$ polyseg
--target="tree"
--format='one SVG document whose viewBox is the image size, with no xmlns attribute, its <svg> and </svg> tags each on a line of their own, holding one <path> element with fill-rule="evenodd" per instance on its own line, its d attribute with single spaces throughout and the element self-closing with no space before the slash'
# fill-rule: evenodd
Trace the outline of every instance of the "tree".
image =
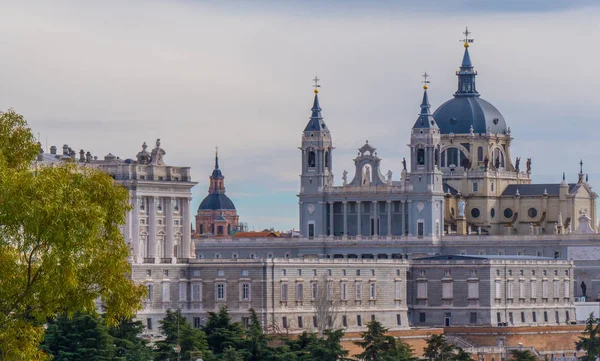
<svg viewBox="0 0 600 361">
<path fill-rule="evenodd" d="M 83 360 L 104 361 L 113 360 L 116 349 L 112 339 L 104 322 L 97 314 L 90 314 L 77 312 L 70 319 L 65 313 L 49 323 L 41 349 L 48 354 L 53 356 L 53 361 L 68 361 Z"/>
<path fill-rule="evenodd" d="M 44 334 L 43 324 L 64 312 L 71 314 L 77 311 L 88 312 L 95 309 L 95 301 L 100 298 L 106 307 L 107 322 L 113 324 L 122 317 L 130 317 L 139 309 L 145 289 L 128 278 L 130 267 L 126 259 L 129 252 L 119 228 L 124 223 L 126 211 L 130 208 L 128 190 L 114 183 L 110 176 L 99 170 L 78 167 L 68 163 L 48 167 L 32 165 L 40 149 L 22 116 L 10 110 L 0 114 L 0 224 L 2 231 L 0 238 L 0 337 L 0 359 L 7 360 L 19 359 L 40 360 L 47 358 L 38 348 Z"/>
<path fill-rule="evenodd" d="M 109 334 L 113 337 L 113 342 L 116 348 L 114 360 L 125 361 L 131 361 L 152 360 L 152 351 L 148 345 L 148 341 L 141 337 L 144 327 L 142 322 L 129 319 L 124 319 L 119 322 L 120 323 L 109 329 Z"/>
<path fill-rule="evenodd" d="M 440 334 L 430 336 L 427 341 L 427 345 L 424 349 L 424 357 L 432 360 L 437 361 L 449 360 L 453 358 L 458 349 L 455 345 L 449 343 L 446 339 L 444 335 Z"/>
<path fill-rule="evenodd" d="M 248 353 L 246 360 L 249 361 L 260 361 L 265 359 L 267 354 L 271 352 L 269 345 L 269 337 L 264 333 L 262 325 L 254 309 L 250 309 L 250 322 L 246 330 L 245 345 L 245 349 Z"/>
<path fill-rule="evenodd" d="M 339 295 L 334 292 L 334 286 L 333 282 L 329 280 L 327 276 L 323 275 L 318 282 L 315 279 L 317 289 L 316 296 L 312 303 L 315 310 L 317 329 L 320 336 L 322 336 L 325 330 L 332 328 L 336 321 L 339 311 L 340 304 Z M 313 282 L 310 287 L 315 287 Z"/>
<path fill-rule="evenodd" d="M 537 361 L 537 357 L 530 351 L 528 350 L 524 350 L 514 349 L 510 351 L 511 359 L 511 360 L 520 361 Z"/>
<path fill-rule="evenodd" d="M 579 338 L 579 341 L 576 342 L 576 346 L 577 350 L 584 350 L 586 353 L 587 360 L 596 360 L 596 358 L 600 356 L 600 318 L 595 318 L 593 313 L 591 313 L 586 321 L 586 327 L 584 331 L 584 336 Z"/>
<path fill-rule="evenodd" d="M 172 360 L 176 360 L 178 355 L 175 349 L 178 344 L 180 347 L 180 355 L 182 360 L 190 360 L 190 352 L 198 351 L 203 352 L 204 359 L 209 359 L 211 355 L 208 350 L 208 346 L 205 333 L 201 330 L 193 327 L 187 319 L 183 317 L 180 310 L 172 311 L 169 309 L 163 319 L 159 321 L 161 333 L 165 336 L 164 340 L 156 342 L 155 361 Z"/>
<path fill-rule="evenodd" d="M 210 350 L 216 355 L 223 353 L 225 349 L 231 346 L 236 349 L 243 348 L 244 340 L 244 331 L 240 323 L 236 322 L 232 322 L 226 306 L 225 306 L 220 309 L 218 313 L 209 313 L 208 321 L 203 329 L 206 335 L 209 350 Z"/>
<path fill-rule="evenodd" d="M 379 361 L 384 360 L 387 354 L 396 348 L 394 336 L 385 335 L 388 331 L 379 321 L 372 321 L 367 324 L 367 330 L 361 334 L 362 341 L 355 341 L 354 343 L 359 346 L 364 350 L 362 353 L 355 355 L 358 359 L 366 361 Z"/>
<path fill-rule="evenodd" d="M 472 355 L 461 348 L 457 348 L 457 352 L 455 356 L 454 356 L 452 360 L 455 361 L 475 361 L 472 357 Z"/>
</svg>

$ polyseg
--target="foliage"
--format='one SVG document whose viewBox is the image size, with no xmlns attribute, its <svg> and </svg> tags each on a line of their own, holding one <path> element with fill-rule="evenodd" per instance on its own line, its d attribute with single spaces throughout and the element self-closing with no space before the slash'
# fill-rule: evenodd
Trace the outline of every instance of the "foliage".
<svg viewBox="0 0 600 361">
<path fill-rule="evenodd" d="M 459 348 L 458 347 L 456 355 L 454 356 L 452 360 L 455 361 L 475 361 L 470 353 L 464 351 L 463 349 Z"/>
<path fill-rule="evenodd" d="M 529 350 L 524 350 L 514 349 L 510 351 L 511 360 L 520 361 L 537 361 L 537 357 Z"/>
<path fill-rule="evenodd" d="M 362 341 L 354 341 L 355 344 L 363 348 L 363 352 L 359 354 L 355 355 L 358 359 L 366 361 L 388 361 L 415 360 L 411 347 L 403 341 L 386 334 L 388 330 L 378 321 L 372 321 L 367 324 L 367 330 L 361 334 Z"/>
<path fill-rule="evenodd" d="M 176 360 L 178 355 L 175 350 L 176 346 L 180 346 L 180 354 L 182 360 L 190 360 L 190 352 L 195 351 L 199 351 L 203 353 L 205 360 L 209 360 L 211 356 L 209 352 L 205 334 L 202 330 L 194 328 L 187 319 L 183 317 L 180 310 L 175 311 L 167 310 L 166 315 L 160 322 L 160 330 L 166 339 L 156 342 L 156 347 L 154 361 L 172 360 Z"/>
<path fill-rule="evenodd" d="M 233 323 L 229 315 L 227 307 L 222 307 L 218 313 L 209 312 L 207 323 L 203 329 L 206 335 L 209 350 L 218 356 L 224 352 L 229 346 L 238 349 L 243 348 L 244 340 L 244 330 L 241 324 L 237 322 Z"/>
<path fill-rule="evenodd" d="M 260 321 L 254 309 L 250 309 L 250 323 L 248 327 L 245 331 L 245 337 L 244 344 L 247 352 L 246 361 L 260 361 L 265 359 L 270 352 L 269 341 L 269 337 L 265 334 Z"/>
<path fill-rule="evenodd" d="M 456 346 L 448 342 L 444 335 L 440 334 L 441 335 L 433 335 L 429 337 L 427 341 L 427 345 L 424 349 L 423 357 L 436 361 L 449 360 L 453 359 L 455 355 L 459 350 Z"/>
<path fill-rule="evenodd" d="M 125 361 L 131 361 L 152 360 L 152 350 L 149 348 L 148 341 L 141 337 L 144 327 L 140 321 L 134 321 L 130 319 L 124 319 L 117 325 L 109 329 L 109 334 L 113 337 L 113 342 L 116 348 L 114 360 Z"/>
<path fill-rule="evenodd" d="M 124 223 L 126 212 L 129 208 L 129 196 L 127 190 L 116 184 L 110 176 L 99 170 L 78 168 L 70 163 L 51 166 L 31 166 L 40 149 L 23 117 L 10 110 L 0 114 L 0 224 L 3 230 L 0 239 L 0 338 L 0 360 L 41 360 L 47 357 L 38 349 L 44 334 L 43 323 L 64 312 L 89 311 L 95 309 L 95 301 L 100 298 L 106 305 L 107 322 L 113 325 L 118 318 L 132 316 L 141 305 L 140 301 L 144 294 L 144 288 L 135 284 L 126 275 L 131 271 L 126 259 L 129 251 L 118 228 Z"/>
<path fill-rule="evenodd" d="M 591 313 L 586 321 L 586 327 L 584 331 L 584 336 L 580 337 L 576 344 L 577 350 L 584 350 L 586 353 L 587 360 L 596 360 L 596 358 L 600 356 L 600 318 L 595 318 L 593 313 Z"/>
<path fill-rule="evenodd" d="M 116 348 L 105 324 L 102 319 L 96 314 L 81 313 L 77 312 L 70 319 L 65 313 L 49 323 L 45 338 L 41 348 L 48 354 L 52 355 L 54 361 L 94 360 L 94 361 L 113 360 L 115 355 Z"/>
</svg>

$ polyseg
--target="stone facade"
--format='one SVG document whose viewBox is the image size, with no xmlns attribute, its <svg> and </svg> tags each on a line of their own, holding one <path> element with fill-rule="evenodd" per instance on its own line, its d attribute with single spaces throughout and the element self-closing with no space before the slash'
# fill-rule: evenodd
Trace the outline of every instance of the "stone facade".
<svg viewBox="0 0 600 361">
<path fill-rule="evenodd" d="M 412 260 L 409 281 L 409 297 L 411 305 L 411 320 L 413 325 L 418 326 L 524 326 L 558 324 L 569 324 L 575 321 L 573 270 L 573 261 L 548 259 L 522 256 L 436 256 Z"/>
</svg>

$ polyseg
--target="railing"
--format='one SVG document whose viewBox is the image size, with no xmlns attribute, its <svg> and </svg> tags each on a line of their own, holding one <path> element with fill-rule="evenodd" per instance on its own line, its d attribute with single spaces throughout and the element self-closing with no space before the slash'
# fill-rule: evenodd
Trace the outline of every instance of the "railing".
<svg viewBox="0 0 600 361">
<path fill-rule="evenodd" d="M 177 258 L 177 263 L 180 264 L 185 264 L 189 263 L 189 258 Z"/>
<path fill-rule="evenodd" d="M 473 348 L 477 348 L 476 347 L 465 340 L 461 338 L 454 336 L 446 336 L 446 339 L 451 343 L 463 349 Z"/>
<path fill-rule="evenodd" d="M 171 264 L 172 262 L 172 258 L 161 258 L 160 261 L 161 264 Z"/>
<path fill-rule="evenodd" d="M 143 258 L 143 263 L 155 263 L 155 258 L 151 257 L 149 258 Z"/>
</svg>

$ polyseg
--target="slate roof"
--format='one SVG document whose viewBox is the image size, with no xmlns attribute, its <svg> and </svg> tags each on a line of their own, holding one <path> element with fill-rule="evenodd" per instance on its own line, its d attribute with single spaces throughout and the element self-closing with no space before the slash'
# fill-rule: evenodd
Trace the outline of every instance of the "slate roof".
<svg viewBox="0 0 600 361">
<path fill-rule="evenodd" d="M 470 97 L 464 96 L 451 99 L 444 103 L 434 112 L 433 116 L 437 122 L 442 134 L 448 134 L 452 133 L 459 134 L 468 134 L 472 125 L 475 134 L 483 134 L 487 132 L 487 128 L 490 128 L 491 133 L 505 134 L 507 130 L 506 123 L 501 113 L 490 103 L 479 97 Z"/>
<path fill-rule="evenodd" d="M 198 210 L 234 210 L 236 209 L 232 201 L 225 194 L 221 193 L 212 193 L 207 195 L 201 203 Z"/>
<path fill-rule="evenodd" d="M 314 101 L 312 109 L 311 108 L 312 113 L 311 117 L 304 131 L 306 132 L 319 131 L 328 131 L 322 117 L 321 112 L 321 108 L 319 102 L 318 95 L 319 94 L 315 93 Z"/>
<path fill-rule="evenodd" d="M 549 196 L 558 196 L 560 189 L 560 183 L 554 184 L 512 184 L 507 187 L 502 194 L 502 196 L 514 196 L 518 188 L 520 196 L 540 196 L 544 194 L 545 190 Z M 569 193 L 575 192 L 582 186 L 576 183 L 572 183 L 568 185 L 569 187 Z"/>
<path fill-rule="evenodd" d="M 554 258 L 546 257 L 529 256 L 525 255 L 521 256 L 515 255 L 436 255 L 438 256 L 433 256 L 414 259 L 417 260 L 437 260 L 441 261 L 448 260 L 475 260 L 479 259 L 500 260 L 554 260 Z"/>
<path fill-rule="evenodd" d="M 425 90 L 423 95 L 423 99 L 421 105 L 421 111 L 418 118 L 413 127 L 413 129 L 439 129 L 434 118 L 431 114 L 430 109 L 430 103 L 429 105 L 427 90 Z"/>
<path fill-rule="evenodd" d="M 458 191 L 454 188 L 446 183 L 443 183 L 443 191 L 452 195 L 457 195 L 458 193 Z"/>
</svg>

